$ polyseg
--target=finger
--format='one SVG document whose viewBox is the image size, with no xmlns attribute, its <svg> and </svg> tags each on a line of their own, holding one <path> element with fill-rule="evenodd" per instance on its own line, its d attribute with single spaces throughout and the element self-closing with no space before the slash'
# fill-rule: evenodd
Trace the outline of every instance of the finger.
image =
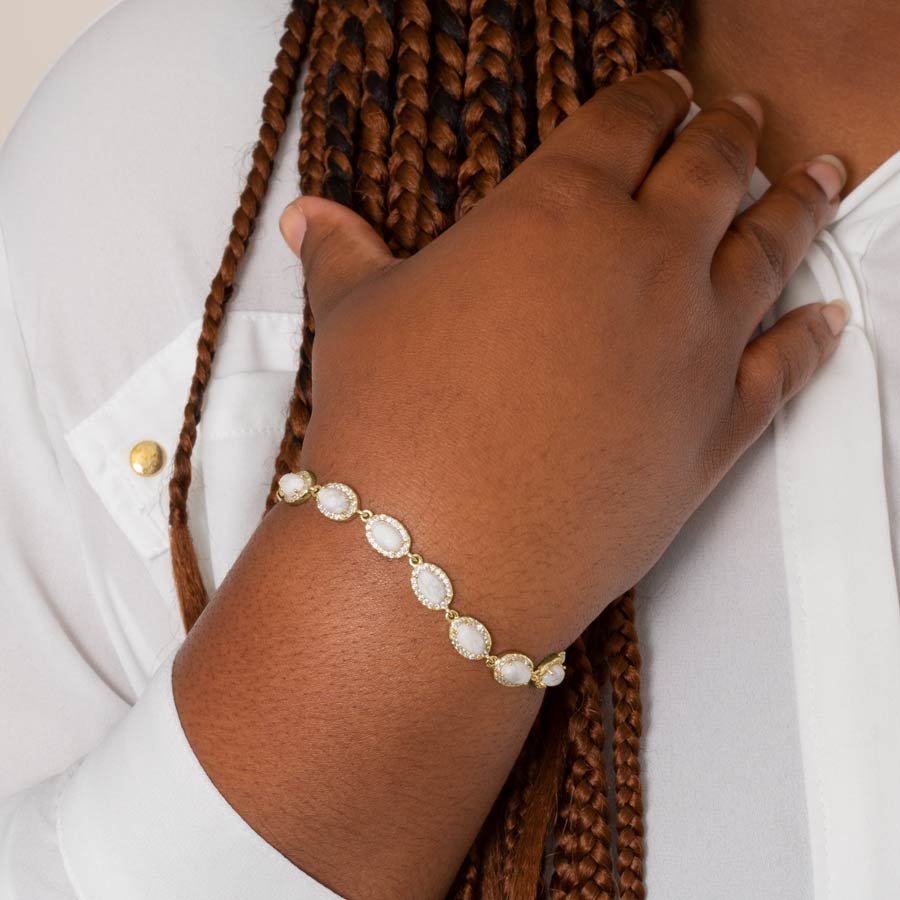
<svg viewBox="0 0 900 900">
<path fill-rule="evenodd" d="M 280 221 L 280 229 L 287 244 L 300 259 L 303 270 L 308 298 L 314 317 L 320 321 L 337 300 L 359 284 L 390 267 L 397 262 L 384 242 L 366 221 L 343 205 L 321 198 L 304 196 L 293 201 L 283 212 Z"/>
<path fill-rule="evenodd" d="M 846 180 L 846 171 L 839 159 L 829 154 L 792 169 L 766 192 L 762 198 L 738 217 L 726 234 L 714 256 L 711 276 L 721 295 L 734 297 L 745 308 L 748 327 L 751 332 L 781 293 L 787 281 L 802 260 L 814 238 L 833 216 L 839 202 L 840 192 Z"/>
<path fill-rule="evenodd" d="M 800 307 L 786 314 L 769 329 L 750 343 L 744 351 L 738 371 L 731 426 L 731 431 L 740 444 L 740 451 L 754 442 L 771 421 L 778 410 L 806 384 L 814 373 L 833 353 L 838 343 L 840 334 L 849 319 L 849 307 L 841 300 L 826 304 L 816 303 Z"/>
<path fill-rule="evenodd" d="M 655 70 L 641 73 L 598 92 L 555 130 L 538 152 L 543 154 L 556 153 L 596 167 L 612 181 L 619 184 L 630 194 L 641 184 L 663 142 L 688 112 L 693 89 L 686 77 L 675 70 Z"/>
<path fill-rule="evenodd" d="M 651 171 L 637 195 L 638 200 L 664 208 L 671 214 L 684 213 L 684 219 L 694 227 L 698 238 L 715 248 L 734 217 L 747 189 L 754 168 L 763 120 L 762 110 L 757 101 L 748 94 L 738 94 L 701 111 L 676 138 Z"/>
</svg>

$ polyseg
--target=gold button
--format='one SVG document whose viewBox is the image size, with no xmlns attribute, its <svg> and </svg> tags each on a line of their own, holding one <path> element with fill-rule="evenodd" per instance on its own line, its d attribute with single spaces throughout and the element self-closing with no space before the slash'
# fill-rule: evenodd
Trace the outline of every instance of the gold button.
<svg viewBox="0 0 900 900">
<path fill-rule="evenodd" d="M 162 447 L 157 442 L 150 440 L 138 442 L 132 449 L 130 455 L 130 465 L 134 472 L 144 477 L 153 476 L 161 470 L 165 461 L 165 453 Z"/>
</svg>

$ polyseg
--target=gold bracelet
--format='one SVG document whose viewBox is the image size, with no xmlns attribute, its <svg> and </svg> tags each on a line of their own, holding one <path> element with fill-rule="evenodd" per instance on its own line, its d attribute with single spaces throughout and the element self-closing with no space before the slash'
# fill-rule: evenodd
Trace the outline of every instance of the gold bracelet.
<svg viewBox="0 0 900 900">
<path fill-rule="evenodd" d="M 449 639 L 455 650 L 467 659 L 484 661 L 498 683 L 512 688 L 529 684 L 542 689 L 560 684 L 565 676 L 565 651 L 553 653 L 536 665 L 526 654 L 511 651 L 500 656 L 491 655 L 492 638 L 487 628 L 478 620 L 449 608 L 454 596 L 452 583 L 442 568 L 424 560 L 420 554 L 412 551 L 412 542 L 407 529 L 394 517 L 362 508 L 357 493 L 346 484 L 334 482 L 319 485 L 313 472 L 304 470 L 282 476 L 277 493 L 277 499 L 292 506 L 299 505 L 314 497 L 319 511 L 330 520 L 342 522 L 357 517 L 365 523 L 365 531 L 368 542 L 378 553 L 391 559 L 407 558 L 412 567 L 411 586 L 416 597 L 426 608 L 442 611 L 449 624 Z"/>
</svg>

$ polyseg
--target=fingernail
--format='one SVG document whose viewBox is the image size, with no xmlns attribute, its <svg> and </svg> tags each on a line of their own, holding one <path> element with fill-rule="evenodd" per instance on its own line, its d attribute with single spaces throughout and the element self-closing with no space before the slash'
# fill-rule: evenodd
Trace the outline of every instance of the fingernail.
<svg viewBox="0 0 900 900">
<path fill-rule="evenodd" d="M 295 254 L 299 255 L 302 242 L 307 226 L 307 220 L 296 201 L 294 201 L 286 207 L 281 216 L 279 224 L 283 238 Z"/>
<path fill-rule="evenodd" d="M 847 180 L 847 173 L 844 165 L 840 159 L 831 154 L 824 154 L 817 157 L 807 165 L 806 172 L 822 189 L 830 201 L 836 199 Z"/>
<path fill-rule="evenodd" d="M 757 100 L 752 95 L 742 92 L 732 95 L 729 99 L 747 112 L 756 122 L 759 127 L 762 127 L 763 121 L 763 111 L 761 106 Z"/>
<path fill-rule="evenodd" d="M 693 90 L 691 82 L 689 80 L 684 74 L 677 70 L 673 69 L 663 69 L 662 72 L 667 75 L 679 84 L 689 99 L 692 99 L 693 95 Z"/>
<path fill-rule="evenodd" d="M 842 299 L 838 299 L 827 304 L 822 308 L 821 313 L 829 327 L 833 335 L 837 336 L 843 330 L 850 318 L 850 308 L 846 301 Z"/>
</svg>

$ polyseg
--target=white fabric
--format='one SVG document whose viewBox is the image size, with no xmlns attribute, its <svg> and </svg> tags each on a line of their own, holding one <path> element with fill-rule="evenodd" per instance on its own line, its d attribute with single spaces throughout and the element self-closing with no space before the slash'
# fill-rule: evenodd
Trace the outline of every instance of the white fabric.
<svg viewBox="0 0 900 900">
<path fill-rule="evenodd" d="M 283 0 L 125 0 L 78 41 L 42 85 L 0 153 L 0 419 L 4 426 L 0 451 L 0 898 L 14 900 L 268 900 L 273 897 L 332 898 L 336 895 L 292 866 L 244 823 L 210 783 L 184 738 L 171 696 L 170 661 L 182 638 L 166 542 L 166 473 L 142 480 L 128 468 L 128 450 L 140 439 L 158 440 L 171 458 L 189 378 L 203 297 L 221 254 L 285 13 Z M 891 896 L 900 882 L 900 695 L 900 627 L 895 566 L 900 508 L 900 344 L 900 154 L 851 194 L 784 294 L 778 311 L 812 300 L 844 295 L 854 314 L 836 356 L 715 490 L 640 586 L 646 711 L 645 768 L 649 896 L 674 900 L 781 898 L 819 900 Z M 277 234 L 277 216 L 296 190 L 297 109 L 223 335 L 195 456 L 192 520 L 209 583 L 219 583 L 259 519 L 298 356 L 300 294 L 295 261 Z M 766 188 L 758 172 L 750 194 Z"/>
</svg>

